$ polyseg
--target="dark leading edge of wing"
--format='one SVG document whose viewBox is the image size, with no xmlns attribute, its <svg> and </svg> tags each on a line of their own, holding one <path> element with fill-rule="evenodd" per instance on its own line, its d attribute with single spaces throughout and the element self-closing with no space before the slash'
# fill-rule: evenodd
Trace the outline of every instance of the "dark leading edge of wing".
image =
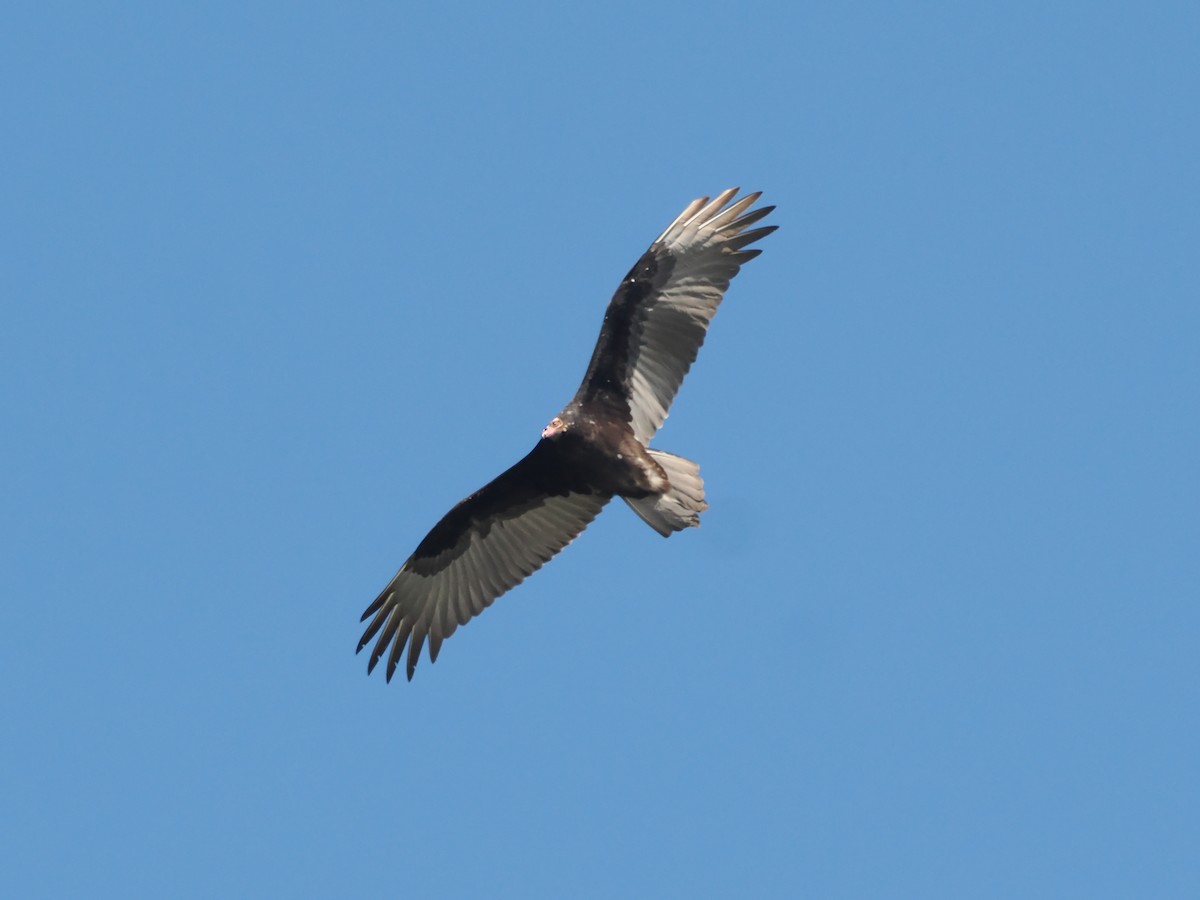
<svg viewBox="0 0 1200 900">
<path fill-rule="evenodd" d="M 689 205 L 640 258 L 618 287 L 607 308 L 601 332 L 576 399 L 581 405 L 596 404 L 620 412 L 642 442 L 648 442 L 666 418 L 670 406 L 705 337 L 708 326 L 730 282 L 744 263 L 760 254 L 762 250 L 745 248 L 777 229 L 773 226 L 747 230 L 775 208 L 769 206 L 746 212 L 760 196 L 760 192 L 751 193 L 727 206 L 739 190 L 733 187 L 712 199 L 700 198 Z"/>
<path fill-rule="evenodd" d="M 367 668 L 372 671 L 391 643 L 386 672 L 389 682 L 408 642 L 407 677 L 411 681 L 425 638 L 429 639 L 431 661 L 436 661 L 443 640 L 559 552 L 587 526 L 611 497 L 591 492 L 554 442 L 541 440 L 528 455 L 483 488 L 461 501 L 433 528 L 361 619 L 373 617 L 358 645 L 359 652 L 378 634 Z"/>
</svg>

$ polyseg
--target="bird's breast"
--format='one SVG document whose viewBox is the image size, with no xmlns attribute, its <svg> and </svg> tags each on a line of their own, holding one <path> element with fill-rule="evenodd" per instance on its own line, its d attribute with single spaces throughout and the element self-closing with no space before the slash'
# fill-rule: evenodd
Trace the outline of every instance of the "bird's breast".
<svg viewBox="0 0 1200 900">
<path fill-rule="evenodd" d="M 598 422 L 578 429 L 569 451 L 575 464 L 586 472 L 588 480 L 596 490 L 609 494 L 638 498 L 667 491 L 669 484 L 666 474 L 624 423 L 610 423 L 609 428 Z"/>
</svg>

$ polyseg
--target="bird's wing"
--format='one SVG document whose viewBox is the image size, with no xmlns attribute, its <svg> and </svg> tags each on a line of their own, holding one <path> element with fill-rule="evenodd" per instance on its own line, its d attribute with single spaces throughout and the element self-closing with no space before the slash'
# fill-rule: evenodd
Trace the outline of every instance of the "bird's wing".
<svg viewBox="0 0 1200 900">
<path fill-rule="evenodd" d="M 370 673 L 391 645 L 386 672 L 389 682 L 408 642 L 407 676 L 410 681 L 427 636 L 430 660 L 435 662 L 443 640 L 536 570 L 578 536 L 610 499 L 609 495 L 592 492 L 566 462 L 553 442 L 543 440 L 523 459 L 480 490 L 458 503 L 430 532 L 361 619 L 371 618 L 358 646 L 358 652 L 378 634 L 367 668 Z"/>
<path fill-rule="evenodd" d="M 705 337 L 706 330 L 730 282 L 742 265 L 762 252 L 747 247 L 776 229 L 772 226 L 749 229 L 775 208 L 771 205 L 747 212 L 761 193 L 751 193 L 730 204 L 738 189 L 733 187 L 710 200 L 703 197 L 691 202 L 644 254 L 623 280 L 607 308 L 601 333 L 575 401 L 581 404 L 606 407 L 626 417 L 640 441 L 647 442 L 664 422 L 672 402 Z"/>
</svg>

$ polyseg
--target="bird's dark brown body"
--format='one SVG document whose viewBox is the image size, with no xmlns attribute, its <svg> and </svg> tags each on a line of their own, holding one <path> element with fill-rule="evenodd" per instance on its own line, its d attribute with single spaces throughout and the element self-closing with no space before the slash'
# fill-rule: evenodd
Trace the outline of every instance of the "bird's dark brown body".
<svg viewBox="0 0 1200 900">
<path fill-rule="evenodd" d="M 562 432 L 544 440 L 558 443 L 561 452 L 571 465 L 588 472 L 588 477 L 599 492 L 630 499 L 641 499 L 666 489 L 668 481 L 665 473 L 636 438 L 628 424 L 608 418 L 598 418 L 575 412 L 573 423 Z"/>
</svg>

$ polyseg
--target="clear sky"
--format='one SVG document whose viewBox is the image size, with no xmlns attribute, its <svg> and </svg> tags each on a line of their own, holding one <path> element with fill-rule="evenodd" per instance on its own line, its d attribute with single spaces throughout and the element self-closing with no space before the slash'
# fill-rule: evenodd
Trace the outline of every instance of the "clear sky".
<svg viewBox="0 0 1200 900">
<path fill-rule="evenodd" d="M 3 896 L 820 897 L 1200 897 L 1200 124 L 1200 14 L 1195 3 L 799 3 L 373 4 L 9 4 L 0 23 L 3 464 L 0 796 Z M 612 288 L 687 201 L 735 184 L 764 191 L 780 229 L 735 282 L 656 445 L 701 461 L 711 505 L 702 527 L 664 541 L 617 503 L 560 557 L 447 642 L 438 663 L 387 686 L 355 653 L 361 613 L 442 512 L 524 454 L 579 383 Z"/>
</svg>

